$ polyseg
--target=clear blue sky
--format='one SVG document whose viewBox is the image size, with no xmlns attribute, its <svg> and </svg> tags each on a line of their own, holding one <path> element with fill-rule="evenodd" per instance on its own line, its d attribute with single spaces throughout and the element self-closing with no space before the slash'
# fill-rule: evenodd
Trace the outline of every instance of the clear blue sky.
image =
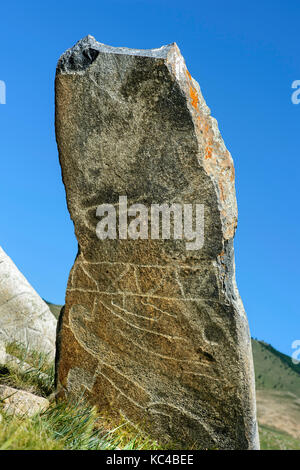
<svg viewBox="0 0 300 470">
<path fill-rule="evenodd" d="M 63 303 L 68 274 L 78 248 L 66 206 L 54 134 L 54 79 L 57 60 L 64 51 L 85 35 L 92 34 L 99 41 L 110 45 L 143 48 L 159 47 L 175 41 L 179 45 L 191 73 L 200 84 L 205 98 L 218 122 L 226 144 L 234 157 L 239 211 L 239 221 L 235 244 L 238 285 L 247 311 L 252 335 L 270 343 L 290 355 L 292 341 L 300 338 L 299 284 L 300 251 L 299 238 L 299 142 L 300 106 L 291 103 L 292 82 L 300 78 L 299 55 L 300 0 L 279 1 L 275 0 L 231 1 L 142 1 L 90 0 L 86 2 L 74 0 L 48 1 L 12 1 L 0 4 L 0 79 L 7 83 L 7 105 L 0 105 L 1 200 L 0 243 L 42 297 L 56 303 Z"/>
</svg>

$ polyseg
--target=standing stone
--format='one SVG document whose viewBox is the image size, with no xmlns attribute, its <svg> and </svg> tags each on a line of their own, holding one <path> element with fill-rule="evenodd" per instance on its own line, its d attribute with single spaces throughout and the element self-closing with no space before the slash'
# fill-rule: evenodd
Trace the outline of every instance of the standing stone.
<svg viewBox="0 0 300 470">
<path fill-rule="evenodd" d="M 196 81 L 192 79 L 176 44 L 150 50 L 137 50 L 105 46 L 89 36 L 80 41 L 59 59 L 56 77 L 56 133 L 68 206 L 80 249 L 70 275 L 66 295 L 66 304 L 59 323 L 56 379 L 59 396 L 84 394 L 104 412 L 116 419 L 123 417 L 161 441 L 185 448 L 252 449 L 258 448 L 252 356 L 248 324 L 235 280 L 233 241 L 237 220 L 233 162 L 219 132 L 216 120 L 212 118 Z M 153 204 L 204 204 L 204 246 L 200 249 L 187 251 L 185 239 L 132 239 L 117 226 L 115 239 L 98 240 L 96 229 L 100 219 L 96 216 L 97 205 L 112 204 L 118 210 L 119 196 L 127 196 L 128 207 L 137 202 L 148 208 Z"/>
<path fill-rule="evenodd" d="M 10 343 L 20 343 L 30 350 L 34 350 L 40 352 L 49 354 L 49 358 L 54 358 L 55 352 L 56 324 L 56 320 L 45 303 L 31 286 L 12 261 L 0 246 L 0 343 L 6 345 Z"/>
</svg>

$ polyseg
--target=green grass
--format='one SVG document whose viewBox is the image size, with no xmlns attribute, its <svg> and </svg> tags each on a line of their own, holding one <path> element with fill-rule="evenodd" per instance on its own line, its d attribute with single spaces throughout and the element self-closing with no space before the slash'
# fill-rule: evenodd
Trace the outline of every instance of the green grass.
<svg viewBox="0 0 300 470">
<path fill-rule="evenodd" d="M 259 426 L 259 431 L 261 450 L 300 450 L 300 441 L 292 437 L 287 434 L 266 426 Z"/>
<path fill-rule="evenodd" d="M 49 361 L 47 355 L 35 352 L 31 352 L 23 346 L 13 343 L 6 346 L 6 352 L 20 360 L 20 366 L 18 367 L 12 363 L 8 362 L 4 367 L 0 368 L 0 384 L 8 385 L 18 389 L 25 390 L 43 397 L 48 397 L 54 390 L 54 363 Z M 26 371 L 22 370 L 22 366 L 27 367 Z"/>
<path fill-rule="evenodd" d="M 273 408 L 280 410 L 280 405 L 286 404 L 285 411 L 286 415 L 281 417 L 284 421 L 285 417 L 287 424 L 290 416 L 295 416 L 295 401 L 298 396 L 300 399 L 300 366 L 293 364 L 291 358 L 281 353 L 268 344 L 252 339 L 252 345 L 255 371 L 256 389 L 260 391 L 260 398 L 262 395 Z M 268 450 L 272 449 L 279 450 L 292 449 L 300 449 L 300 441 L 288 434 L 273 427 L 266 426 L 259 423 L 259 429 L 261 449 Z M 258 410 L 265 405 L 258 399 Z M 281 392 L 287 392 L 286 396 Z M 278 418 L 275 423 L 278 425 Z"/>
<path fill-rule="evenodd" d="M 128 423 L 124 422 L 115 427 L 106 419 L 98 414 L 96 410 L 82 399 L 75 402 L 69 401 L 51 402 L 47 410 L 32 417 L 26 417 L 10 416 L 4 413 L 0 406 L 0 450 L 56 450 L 60 449 L 79 450 L 109 450 L 122 449 L 126 450 L 141 449 L 160 449 L 157 443 L 144 434 L 139 432 Z M 45 355 L 30 352 L 21 345 L 12 344 L 7 347 L 7 352 L 30 366 L 25 372 L 14 366 L 9 364 L 0 369 L 0 383 L 31 392 L 44 397 L 49 397 L 54 391 L 54 367 Z"/>
<path fill-rule="evenodd" d="M 299 365 L 294 365 L 289 357 L 279 352 L 269 345 L 263 342 L 255 340 L 252 340 L 252 345 L 254 361 L 256 384 L 256 389 L 261 390 L 265 389 L 267 390 L 288 391 L 300 397 L 300 369 Z"/>
<path fill-rule="evenodd" d="M 32 417 L 20 417 L 7 415 L 0 409 L 0 450 L 57 450 L 62 449 L 79 450 L 151 449 L 155 450 L 162 448 L 158 443 L 137 430 L 128 423 L 124 422 L 117 426 L 113 424 L 83 400 L 75 402 L 61 401 L 57 403 L 53 400 L 47 410 Z M 7 352 L 20 360 L 27 367 L 25 371 L 10 363 L 0 369 L 0 383 L 24 390 L 49 399 L 54 391 L 54 366 L 45 355 L 29 351 L 21 345 L 11 344 L 7 346 Z M 299 371 L 291 368 L 285 357 L 281 357 L 280 353 L 276 354 L 269 347 L 263 343 L 253 340 L 253 346 L 257 386 L 261 390 L 286 390 L 300 393 Z M 276 449 L 280 450 L 291 449 L 300 450 L 300 442 L 287 434 L 273 428 L 265 426 L 259 426 L 261 449 L 267 450 Z"/>
<path fill-rule="evenodd" d="M 95 409 L 83 402 L 71 403 L 61 402 L 52 404 L 49 409 L 42 413 L 36 415 L 31 418 L 25 417 L 10 416 L 0 412 L 1 419 L 0 426 L 0 450 L 52 450 L 56 449 L 79 450 L 154 449 L 159 449 L 158 445 L 143 435 L 135 433 L 133 438 L 126 428 L 121 426 L 111 430 L 106 429 L 101 425 L 101 421 Z"/>
<path fill-rule="evenodd" d="M 1 418 L 0 429 L 0 450 L 59 450 L 64 448 L 64 442 L 60 440 L 55 439 L 41 421 L 34 420 L 29 418 L 23 418 L 11 417 L 1 414 L 0 413 Z"/>
</svg>

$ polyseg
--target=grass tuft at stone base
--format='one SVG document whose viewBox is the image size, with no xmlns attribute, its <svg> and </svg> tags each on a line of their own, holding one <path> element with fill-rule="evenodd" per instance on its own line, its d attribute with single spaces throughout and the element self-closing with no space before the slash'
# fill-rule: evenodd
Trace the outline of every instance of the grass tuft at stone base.
<svg viewBox="0 0 300 470">
<path fill-rule="evenodd" d="M 28 415 L 20 416 L 16 414 L 11 415 L 5 412 L 4 405 L 0 400 L 0 450 L 58 450 L 62 449 L 77 450 L 111 450 L 122 449 L 126 450 L 141 449 L 159 449 L 158 444 L 147 436 L 137 431 L 126 422 L 114 427 L 107 418 L 100 417 L 95 408 L 87 404 L 84 399 L 74 401 L 61 401 L 57 403 L 53 400 L 47 410 L 30 417 Z M 7 364 L 0 365 L 0 384 L 13 387 L 19 390 L 25 390 L 38 396 L 50 399 L 54 391 L 54 368 L 53 363 L 48 361 L 48 357 L 39 353 L 28 352 L 27 348 L 18 344 L 11 344 L 6 347 L 6 353 L 11 357 L 17 358 L 19 362 L 9 360 Z"/>
</svg>

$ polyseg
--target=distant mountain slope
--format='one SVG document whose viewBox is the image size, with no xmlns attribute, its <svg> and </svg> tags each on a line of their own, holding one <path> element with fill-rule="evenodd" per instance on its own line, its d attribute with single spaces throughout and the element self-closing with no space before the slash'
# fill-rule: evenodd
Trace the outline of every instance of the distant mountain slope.
<svg viewBox="0 0 300 470">
<path fill-rule="evenodd" d="M 43 300 L 45 301 L 53 315 L 58 319 L 59 314 L 62 307 L 62 305 L 57 305 L 47 301 L 44 298 Z"/>
<path fill-rule="evenodd" d="M 292 362 L 291 358 L 284 354 L 278 351 L 270 345 L 260 341 L 252 340 L 252 344 L 256 379 L 256 386 L 257 390 L 273 390 L 291 392 L 300 398 L 300 364 L 296 365 Z"/>
<path fill-rule="evenodd" d="M 261 425 L 259 428 L 260 445 L 262 450 L 300 450 L 300 440 L 292 437 L 284 432 L 278 431 L 266 426 Z"/>
<path fill-rule="evenodd" d="M 300 398 L 289 392 L 265 390 L 257 390 L 256 394 L 257 402 L 257 413 L 259 425 L 276 430 L 279 432 L 286 433 L 298 440 L 298 444 L 300 447 Z"/>
<path fill-rule="evenodd" d="M 266 449 L 300 449 L 300 365 L 293 364 L 291 358 L 262 341 L 252 340 L 253 353 L 256 381 L 257 414 L 259 425 L 261 444 L 261 448 Z"/>
</svg>

